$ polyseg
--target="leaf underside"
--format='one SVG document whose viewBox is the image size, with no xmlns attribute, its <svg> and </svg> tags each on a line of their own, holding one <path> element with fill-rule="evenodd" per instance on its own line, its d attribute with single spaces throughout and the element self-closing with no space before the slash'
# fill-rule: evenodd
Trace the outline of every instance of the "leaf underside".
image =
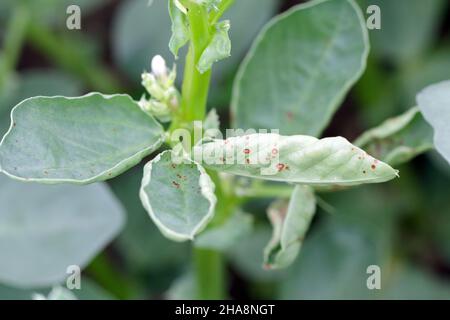
<svg viewBox="0 0 450 320">
<path fill-rule="evenodd" d="M 183 163 L 177 163 L 172 160 L 173 153 L 170 151 L 165 151 L 147 164 L 144 169 L 144 176 L 142 182 L 140 193 L 140 197 L 143 205 L 152 219 L 163 234 L 170 239 L 177 241 L 181 241 L 192 240 L 196 234 L 202 231 L 213 216 L 216 202 L 216 198 L 214 194 L 214 185 L 210 178 L 201 166 L 185 158 Z"/>
<path fill-rule="evenodd" d="M 288 204 L 283 200 L 276 201 L 268 210 L 268 215 L 273 227 L 273 235 L 271 240 L 264 250 L 264 265 L 266 269 L 276 269 L 288 267 L 296 258 L 301 248 L 304 239 L 316 210 L 316 203 L 313 190 L 307 186 L 296 186 Z"/>
<path fill-rule="evenodd" d="M 67 276 L 67 266 L 76 265 L 83 269 L 119 232 L 123 226 L 125 218 L 122 206 L 116 199 L 105 184 L 100 183 L 87 186 L 26 184 L 8 178 L 2 175 L 0 179 L 0 201 L 2 205 L 0 212 L 0 282 L 22 288 L 50 286 L 65 280 Z"/>
<path fill-rule="evenodd" d="M 424 119 L 418 108 L 412 108 L 403 114 L 394 118 L 388 119 L 380 125 L 364 133 L 355 141 L 355 145 L 364 149 L 371 154 L 381 160 L 391 165 L 398 165 L 406 162 L 418 155 L 433 148 L 433 131 L 429 124 Z"/>
<path fill-rule="evenodd" d="M 193 155 L 196 162 L 200 162 L 209 168 L 233 174 L 268 180 L 313 185 L 334 185 L 347 186 L 368 183 L 378 183 L 390 180 L 397 176 L 397 171 L 385 163 L 379 161 L 341 137 L 319 139 L 308 136 L 281 136 L 277 134 L 252 134 L 248 135 L 230 138 L 226 140 L 216 140 L 194 147 Z"/>
</svg>

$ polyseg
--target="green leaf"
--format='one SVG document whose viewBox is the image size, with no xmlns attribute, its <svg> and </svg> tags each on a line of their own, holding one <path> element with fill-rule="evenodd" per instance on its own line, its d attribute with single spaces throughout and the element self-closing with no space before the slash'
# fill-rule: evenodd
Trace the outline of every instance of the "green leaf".
<svg viewBox="0 0 450 320">
<path fill-rule="evenodd" d="M 432 138 L 433 134 L 432 129 L 424 119 L 418 108 L 415 107 L 401 115 L 387 120 L 380 125 L 362 134 L 354 143 L 379 159 L 391 165 L 398 165 L 407 162 L 416 156 L 433 148 L 433 143 Z"/>
<path fill-rule="evenodd" d="M 253 227 L 253 216 L 238 212 L 231 217 L 222 225 L 205 231 L 198 236 L 194 243 L 196 247 L 221 251 L 226 251 L 236 244 L 245 236 L 250 233 Z"/>
<path fill-rule="evenodd" d="M 84 96 L 74 98 L 58 97 L 36 97 L 25 100 L 17 105 L 11 112 L 11 125 L 0 145 L 0 159 L 3 172 L 14 179 L 47 183 L 59 183 L 68 182 L 76 184 L 85 184 L 108 179 L 114 177 L 140 162 L 142 158 L 154 151 L 162 144 L 164 137 L 163 129 L 154 119 L 144 113 L 128 95 L 102 95 L 98 93 L 92 93 Z"/>
<path fill-rule="evenodd" d="M 197 68 L 200 73 L 204 73 L 210 69 L 215 62 L 225 59 L 231 55 L 231 42 L 229 37 L 228 32 L 230 28 L 230 22 L 227 20 L 216 23 L 215 31 L 210 42 L 206 48 L 203 52 L 198 63 Z"/>
<path fill-rule="evenodd" d="M 272 204 L 268 209 L 268 215 L 273 227 L 273 233 L 272 238 L 264 250 L 264 266 L 268 269 L 277 269 L 287 267 L 293 263 L 299 252 L 308 229 L 316 210 L 316 204 L 313 190 L 307 186 L 296 186 L 288 204 L 283 200 L 279 200 Z"/>
<path fill-rule="evenodd" d="M 450 119 L 450 80 L 448 81 L 444 81 L 430 86 L 426 88 L 417 95 L 417 101 L 420 109 L 428 123 L 430 123 L 434 130 L 434 144 L 439 153 L 450 163 L 450 125 L 449 127 Z"/>
<path fill-rule="evenodd" d="M 386 164 L 375 159 L 341 137 L 319 139 L 308 136 L 284 136 L 272 134 L 254 134 L 209 142 L 194 147 L 193 152 L 194 160 L 211 168 L 233 174 L 262 179 L 314 185 L 356 185 L 366 183 L 377 183 L 387 181 L 397 177 L 397 171 Z"/>
<path fill-rule="evenodd" d="M 281 134 L 304 134 L 319 136 L 328 123 L 347 92 L 360 76 L 365 68 L 369 47 L 367 32 L 363 16 L 353 0 L 334 0 L 326 1 L 318 0 L 297 6 L 272 20 L 263 30 L 257 38 L 240 68 L 234 84 L 232 104 L 234 127 L 264 129 L 279 128 Z"/>
<path fill-rule="evenodd" d="M 175 241 L 180 241 L 193 240 L 195 235 L 202 231 L 213 217 L 216 200 L 214 193 L 215 186 L 210 178 L 202 167 L 198 164 L 187 159 L 183 159 L 181 163 L 174 161 L 175 155 L 170 151 L 165 151 L 147 164 L 144 169 L 144 175 L 140 191 L 140 197 L 144 207 L 147 211 L 154 222 L 160 230 L 166 237 Z"/>
<path fill-rule="evenodd" d="M 71 265 L 77 265 L 82 268 L 115 237 L 124 224 L 124 215 L 120 205 L 105 185 L 101 184 L 95 184 L 83 187 L 67 185 L 50 186 L 35 184 L 28 184 L 20 183 L 1 175 L 0 180 L 0 202 L 2 206 L 0 213 L 0 282 L 19 287 L 35 287 L 50 286 L 65 280 L 67 276 L 67 267 Z"/>
<path fill-rule="evenodd" d="M 182 12 L 175 4 L 175 0 L 169 0 L 169 12 L 172 24 L 172 35 L 169 42 L 169 47 L 175 58 L 177 58 L 179 49 L 185 45 L 189 41 L 190 37 L 189 32 L 188 22 L 186 14 Z"/>
</svg>

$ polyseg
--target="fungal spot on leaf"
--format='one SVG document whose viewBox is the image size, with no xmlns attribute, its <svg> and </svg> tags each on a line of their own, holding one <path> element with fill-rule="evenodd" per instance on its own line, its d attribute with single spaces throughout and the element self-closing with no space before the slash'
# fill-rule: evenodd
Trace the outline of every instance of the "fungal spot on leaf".
<svg viewBox="0 0 450 320">
<path fill-rule="evenodd" d="M 171 164 L 171 166 L 174 170 L 176 168 L 176 164 Z"/>
<path fill-rule="evenodd" d="M 180 188 L 180 184 L 175 181 L 172 181 L 172 183 L 178 190 Z"/>
<path fill-rule="evenodd" d="M 263 269 L 267 270 L 267 271 L 272 269 L 271 265 L 269 264 L 264 264 L 263 267 Z"/>
<path fill-rule="evenodd" d="M 371 167 L 374 171 L 376 168 L 377 167 L 373 164 L 372 163 Z"/>
<path fill-rule="evenodd" d="M 366 174 L 366 170 L 363 170 L 363 174 Z"/>
<path fill-rule="evenodd" d="M 294 119 L 294 114 L 292 112 L 288 111 L 286 114 L 287 117 L 289 121 L 295 120 Z"/>
<path fill-rule="evenodd" d="M 250 154 L 250 149 L 247 148 L 243 150 L 244 154 Z"/>
<path fill-rule="evenodd" d="M 279 172 L 280 172 L 286 168 L 285 164 L 281 163 L 280 163 L 276 165 L 276 167 L 278 171 Z"/>
</svg>

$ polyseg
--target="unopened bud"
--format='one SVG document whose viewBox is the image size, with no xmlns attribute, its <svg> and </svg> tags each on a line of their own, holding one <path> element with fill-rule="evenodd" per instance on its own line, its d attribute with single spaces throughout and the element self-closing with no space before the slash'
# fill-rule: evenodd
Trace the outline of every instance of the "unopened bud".
<svg viewBox="0 0 450 320">
<path fill-rule="evenodd" d="M 167 75 L 167 68 L 166 63 L 163 57 L 159 55 L 155 55 L 157 56 L 154 56 L 151 62 L 151 66 L 152 72 L 156 77 L 166 77 Z"/>
</svg>

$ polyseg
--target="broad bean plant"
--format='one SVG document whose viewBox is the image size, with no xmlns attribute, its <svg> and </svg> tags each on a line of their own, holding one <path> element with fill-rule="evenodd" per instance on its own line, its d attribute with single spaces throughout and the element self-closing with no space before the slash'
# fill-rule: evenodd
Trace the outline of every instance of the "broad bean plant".
<svg viewBox="0 0 450 320">
<path fill-rule="evenodd" d="M 168 66 L 162 56 L 149 57 L 149 70 L 142 73 L 143 96 L 137 101 L 125 94 L 105 94 L 94 92 L 79 97 L 37 96 L 23 100 L 12 109 L 10 127 L 0 143 L 0 170 L 10 178 L 26 183 L 87 185 L 112 179 L 146 159 L 139 197 L 151 220 L 165 237 L 177 242 L 192 241 L 197 298 L 226 299 L 224 251 L 239 244 L 240 238 L 251 230 L 254 218 L 242 208 L 246 201 L 263 196 L 276 198 L 266 212 L 273 228 L 273 234 L 263 253 L 265 270 L 287 268 L 298 256 L 320 201 L 317 194 L 374 183 L 384 183 L 402 176 L 395 167 L 434 147 L 449 161 L 450 81 L 428 87 L 418 94 L 416 107 L 367 131 L 351 143 L 344 137 L 322 137 L 324 132 L 346 95 L 365 70 L 370 47 L 366 22 L 360 7 L 352 0 L 315 0 L 296 6 L 267 23 L 256 38 L 241 64 L 234 82 L 230 110 L 232 128 L 221 130 L 219 117 L 214 109 L 207 110 L 212 67 L 234 54 L 229 34 L 234 22 L 223 19 L 223 15 L 233 4 L 234 0 L 167 0 L 173 33 L 168 46 L 179 63 L 183 58 L 180 49 L 187 47 L 183 72 L 177 72 L 176 66 Z M 66 197 L 82 189 L 89 193 L 94 186 L 66 186 Z M 119 222 L 110 230 L 105 230 L 104 240 L 110 238 L 120 224 L 121 216 L 116 212 L 111 218 Z M 94 252 L 79 254 L 73 263 L 85 264 Z M 100 209 L 115 212 L 115 206 L 104 203 Z"/>
</svg>

